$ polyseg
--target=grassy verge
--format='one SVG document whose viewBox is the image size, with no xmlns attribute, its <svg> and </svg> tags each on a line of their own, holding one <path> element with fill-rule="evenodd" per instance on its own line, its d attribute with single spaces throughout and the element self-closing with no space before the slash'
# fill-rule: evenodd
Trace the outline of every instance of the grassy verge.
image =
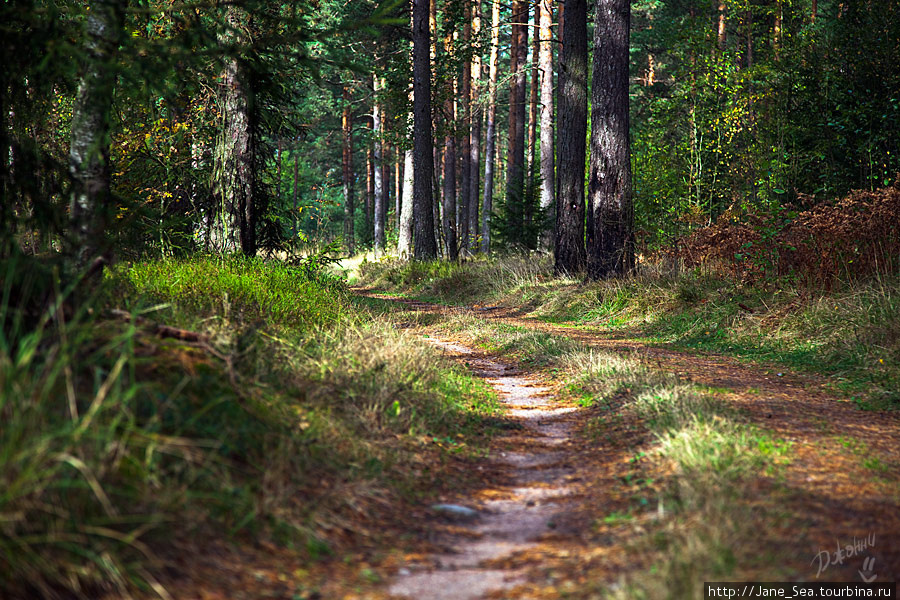
<svg viewBox="0 0 900 600">
<path fill-rule="evenodd" d="M 508 257 L 499 259 L 476 259 L 462 264 L 382 262 L 362 264 L 358 283 L 374 288 L 454 304 L 493 303 L 520 310 L 521 314 L 559 324 L 589 327 L 682 347 L 726 353 L 757 361 L 771 362 L 830 376 L 836 385 L 865 408 L 896 409 L 900 403 L 900 281 L 896 277 L 853 283 L 832 291 L 811 291 L 786 281 L 752 286 L 700 270 L 677 272 L 650 265 L 633 277 L 590 283 L 554 277 L 547 258 Z"/>
<path fill-rule="evenodd" d="M 771 572 L 780 567 L 771 550 L 775 543 L 756 533 L 771 525 L 775 514 L 786 519 L 775 495 L 754 503 L 754 492 L 762 481 L 777 482 L 780 467 L 791 460 L 791 444 L 750 423 L 713 390 L 686 383 L 673 374 L 653 370 L 632 357 L 587 348 L 567 338 L 457 314 L 436 325 L 439 329 L 463 336 L 484 349 L 536 366 L 561 380 L 564 393 L 587 409 L 590 416 L 580 430 L 595 454 L 627 442 L 622 452 L 631 457 L 619 484 L 628 489 L 631 499 L 611 512 L 604 513 L 604 502 L 598 501 L 594 532 L 599 540 L 616 536 L 630 540 L 625 549 L 631 563 L 641 566 L 624 571 L 612 587 L 604 575 L 585 577 L 584 564 L 572 559 L 582 584 L 566 587 L 568 598 L 670 598 L 674 600 L 702 597 L 702 581 L 734 576 L 739 564 Z M 623 430 L 637 434 L 623 443 Z M 611 494 L 611 489 L 597 489 L 597 494 Z"/>
<path fill-rule="evenodd" d="M 96 597 L 103 591 L 126 595 L 140 589 L 166 597 L 158 575 L 174 558 L 165 550 L 178 537 L 202 552 L 204 540 L 246 536 L 287 547 L 309 560 L 335 551 L 336 538 L 353 539 L 354 514 L 417 495 L 436 473 L 422 474 L 421 459 L 430 453 L 478 451 L 485 420 L 497 412 L 490 388 L 354 302 L 339 281 L 272 263 L 199 259 L 121 264 L 109 274 L 95 301 L 65 320 L 53 320 L 52 310 L 30 326 L 4 327 L 0 345 L 0 588 L 6 597 Z M 198 334 L 186 340 L 162 335 L 147 321 L 113 317 L 113 307 Z M 5 324 L 22 311 L 7 292 L 0 316 Z M 452 445 L 433 444 L 434 439 L 455 439 Z"/>
</svg>

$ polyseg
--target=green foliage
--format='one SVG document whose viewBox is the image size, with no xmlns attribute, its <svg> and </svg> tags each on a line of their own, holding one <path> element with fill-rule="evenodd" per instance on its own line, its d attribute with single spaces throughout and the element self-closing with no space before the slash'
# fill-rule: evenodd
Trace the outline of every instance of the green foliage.
<svg viewBox="0 0 900 600">
<path fill-rule="evenodd" d="M 854 188 L 872 189 L 888 185 L 900 168 L 900 100 L 896 92 L 900 84 L 894 64 L 900 60 L 896 40 L 900 39 L 900 5 L 893 1 L 874 5 L 823 4 L 813 22 L 810 2 L 803 0 L 774 3 L 752 0 L 748 2 L 726 2 L 726 49 L 722 53 L 715 48 L 715 4 L 697 2 L 677 3 L 642 2 L 636 5 L 632 52 L 633 78 L 633 102 L 635 213 L 637 228 L 650 248 L 668 245 L 694 227 L 710 224 L 727 209 L 760 213 L 795 202 L 801 192 L 817 200 L 838 198 Z M 778 5 L 782 10 L 781 34 L 776 41 L 774 25 Z M 652 85 L 647 71 L 651 60 L 654 68 Z M 752 62 L 748 50 L 748 35 L 752 36 Z"/>
</svg>

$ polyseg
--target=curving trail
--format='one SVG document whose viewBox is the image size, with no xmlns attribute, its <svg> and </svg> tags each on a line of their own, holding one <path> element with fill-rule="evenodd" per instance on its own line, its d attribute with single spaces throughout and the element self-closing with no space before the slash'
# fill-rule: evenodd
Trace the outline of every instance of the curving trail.
<svg viewBox="0 0 900 600">
<path fill-rule="evenodd" d="M 428 564 L 415 563 L 403 566 L 389 589 L 391 595 L 405 598 L 441 600 L 475 600 L 492 591 L 512 588 L 523 582 L 523 570 L 504 568 L 499 562 L 535 547 L 542 537 L 552 533 L 556 523 L 569 507 L 573 488 L 568 480 L 575 471 L 564 448 L 571 441 L 572 423 L 565 417 L 577 409 L 557 406 L 548 395 L 548 390 L 517 371 L 513 366 L 475 355 L 474 351 L 460 344 L 428 338 L 454 358 L 464 360 L 473 373 L 486 379 L 497 391 L 509 415 L 521 428 L 496 441 L 497 453 L 491 459 L 500 480 L 486 480 L 486 487 L 476 492 L 476 515 L 452 517 L 465 522 L 459 530 L 437 541 L 446 551 L 431 557 Z"/>
<path fill-rule="evenodd" d="M 779 367 L 749 366 L 729 356 L 688 352 L 612 336 L 602 331 L 547 324 L 503 307 L 447 307 L 368 292 L 371 296 L 400 303 L 408 310 L 436 313 L 469 312 L 479 317 L 568 337 L 591 347 L 635 356 L 651 367 L 675 373 L 683 380 L 715 388 L 725 401 L 738 408 L 747 421 L 791 444 L 791 460 L 777 481 L 763 484 L 753 495 L 770 507 L 785 506 L 785 518 L 760 533 L 767 547 L 772 547 L 784 573 L 795 573 L 804 580 L 816 580 L 816 556 L 864 539 L 876 540 L 870 551 L 880 581 L 894 581 L 900 578 L 900 414 L 860 411 L 853 403 L 837 398 L 826 389 L 827 379 L 813 375 L 788 372 Z M 513 468 L 501 502 L 480 505 L 485 514 L 459 534 L 443 540 L 452 559 L 436 557 L 433 564 L 408 566 L 389 588 L 397 597 L 472 598 L 546 598 L 559 597 L 558 588 L 535 585 L 536 574 L 546 571 L 544 563 L 561 564 L 553 558 L 574 553 L 602 553 L 609 582 L 615 581 L 622 569 L 636 567 L 621 558 L 628 542 L 626 534 L 613 532 L 602 549 L 577 532 L 592 523 L 590 505 L 615 505 L 623 455 L 614 448 L 586 447 L 583 439 L 571 438 L 587 417 L 584 410 L 553 415 L 543 407 L 525 407 L 510 398 L 512 414 L 521 419 L 530 412 L 535 416 L 525 426 L 517 451 L 507 452 L 506 466 Z M 524 527 L 518 536 L 501 525 L 518 513 L 526 518 L 528 481 L 558 490 L 553 499 L 556 520 L 569 520 L 569 531 L 554 531 L 551 545 L 534 546 L 548 540 L 549 529 Z M 472 364 L 474 369 L 515 395 L 517 388 L 504 379 L 510 367 L 482 358 L 473 359 L 467 348 L 449 344 L 447 351 Z M 821 580 L 858 581 L 859 559 L 830 565 Z M 479 548 L 490 548 L 492 553 L 479 556 Z M 509 590 L 527 579 L 531 584 Z M 543 482 L 534 474 L 546 471 Z M 764 571 L 758 575 L 772 579 L 772 574 Z M 494 568 L 505 561 L 507 570 Z"/>
</svg>

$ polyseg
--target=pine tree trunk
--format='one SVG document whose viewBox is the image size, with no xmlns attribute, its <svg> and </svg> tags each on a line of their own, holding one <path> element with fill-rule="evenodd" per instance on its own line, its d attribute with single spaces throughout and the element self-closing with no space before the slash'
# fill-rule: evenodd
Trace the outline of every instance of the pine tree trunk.
<svg viewBox="0 0 900 600">
<path fill-rule="evenodd" d="M 293 231 L 293 237 L 296 239 L 300 230 L 299 225 L 299 154 L 295 146 L 292 153 L 294 158 L 293 169 L 293 203 L 292 201 L 293 209 L 292 217 Z"/>
<path fill-rule="evenodd" d="M 529 103 L 528 133 L 526 151 L 526 167 L 525 171 L 526 187 L 524 210 L 524 220 L 525 230 L 528 234 L 526 242 L 527 248 L 535 249 L 535 241 L 532 234 L 533 228 L 535 197 L 536 169 L 538 102 L 539 79 L 538 74 L 538 58 L 540 42 L 540 36 L 539 23 L 541 11 L 541 5 L 539 0 L 535 5 L 534 14 L 532 49 L 532 61 Z"/>
<path fill-rule="evenodd" d="M 459 150 L 461 159 L 460 164 L 461 171 L 460 176 L 459 196 L 457 204 L 457 225 L 459 246 L 462 253 L 467 253 L 469 237 L 469 212 L 471 204 L 470 196 L 472 167 L 471 160 L 471 116 L 472 64 L 471 58 L 467 58 L 463 66 L 460 95 L 461 102 L 460 113 L 462 120 L 459 127 L 461 142 Z M 471 4 L 466 1 L 463 34 L 464 42 L 467 50 L 470 44 L 472 31 L 471 22 Z"/>
<path fill-rule="evenodd" d="M 384 252 L 385 237 L 384 226 L 385 221 L 384 217 L 385 207 L 384 196 L 383 159 L 382 136 L 382 109 L 378 95 L 380 88 L 378 76 L 373 78 L 375 99 L 373 105 L 374 166 L 374 250 L 376 255 L 380 252 Z"/>
<path fill-rule="evenodd" d="M 587 240 L 587 274 L 590 279 L 599 279 L 630 272 L 634 266 L 634 248 L 629 135 L 629 54 L 630 0 L 595 0 L 595 15 L 592 93 L 592 116 L 590 188 Z"/>
<path fill-rule="evenodd" d="M 726 4 L 724 0 L 719 0 L 718 9 L 717 38 L 717 46 L 720 54 L 724 54 L 727 46 L 726 27 Z"/>
<path fill-rule="evenodd" d="M 399 221 L 401 212 L 402 198 L 402 185 L 403 181 L 402 166 L 403 159 L 399 147 L 396 147 L 394 155 L 394 184 L 395 188 L 394 197 L 395 201 L 394 214 L 395 223 L 391 224 L 399 227 Z"/>
<path fill-rule="evenodd" d="M 404 259 L 412 258 L 413 242 L 413 210 L 414 188 L 414 153 L 412 147 L 408 147 L 404 154 L 403 187 L 401 198 L 401 207 L 399 211 L 398 236 L 398 246 L 397 251 L 399 256 Z M 415 105 L 414 96 L 414 85 L 411 77 L 408 92 L 408 100 L 411 107 Z M 412 140 L 414 133 L 411 123 L 406 133 L 408 140 Z M 410 9 L 410 22 L 411 34 L 414 27 L 414 13 Z M 410 46 L 410 55 L 415 50 L 411 41 Z"/>
<path fill-rule="evenodd" d="M 777 62 L 780 58 L 781 41 L 783 18 L 783 5 L 782 0 L 776 0 L 776 5 L 774 17 L 773 38 L 773 46 L 775 59 Z"/>
<path fill-rule="evenodd" d="M 408 149 L 404 155 L 404 167 L 402 201 L 400 214 L 398 238 L 398 255 L 402 258 L 408 258 L 412 255 L 413 221 L 414 175 L 414 160 L 413 149 Z"/>
<path fill-rule="evenodd" d="M 254 256 L 256 252 L 256 156 L 257 146 L 255 131 L 251 75 L 248 68 L 238 58 L 229 58 L 225 67 L 222 79 L 222 108 L 223 125 L 216 152 L 215 189 L 220 205 L 217 223 L 217 233 L 218 243 L 213 245 L 221 252 L 232 252 L 241 249 L 246 256 Z M 241 28 L 246 26 L 247 15 L 238 7 L 233 6 L 228 9 L 227 18 L 228 31 L 224 35 L 225 41 L 230 44 L 241 43 Z"/>
<path fill-rule="evenodd" d="M 528 27 L 528 0 L 514 0 L 512 16 L 511 63 L 510 71 L 511 75 L 508 158 L 507 169 L 506 206 L 509 242 L 520 245 L 524 240 L 523 230 L 524 220 L 524 179 L 525 131 L 526 113 L 525 109 L 526 91 L 526 75 Z"/>
<path fill-rule="evenodd" d="M 343 144 L 342 161 L 342 183 L 344 203 L 344 241 L 348 255 L 353 255 L 355 249 L 354 238 L 354 217 L 355 213 L 352 176 L 352 118 L 349 87 L 345 84 L 343 88 L 342 96 L 344 105 L 342 117 Z"/>
<path fill-rule="evenodd" d="M 745 23 L 745 44 L 746 51 L 745 62 L 745 66 L 747 69 L 752 68 L 754 62 L 752 34 L 753 28 L 753 15 L 751 11 L 747 10 L 744 17 Z"/>
<path fill-rule="evenodd" d="M 437 248 L 434 231 L 432 180 L 434 170 L 433 157 L 433 144 L 431 116 L 431 74 L 430 53 L 429 0 L 412 0 L 414 25 L 412 34 L 414 47 L 413 55 L 414 115 L 414 191 L 413 218 L 415 230 L 414 241 L 414 257 L 418 260 L 434 259 L 437 255 Z"/>
<path fill-rule="evenodd" d="M 587 9 L 586 0 L 567 0 L 560 12 L 560 32 L 562 43 L 559 62 L 558 139 L 558 184 L 555 247 L 555 269 L 558 274 L 573 274 L 584 270 L 586 256 L 584 237 L 585 202 L 584 191 L 585 149 L 587 125 Z"/>
<path fill-rule="evenodd" d="M 541 0 L 543 7 L 540 16 L 539 66 L 541 73 L 540 152 L 541 189 L 540 206 L 545 218 L 542 237 L 542 246 L 549 251 L 553 244 L 554 203 L 555 179 L 554 136 L 553 117 L 553 44 L 552 21 L 553 17 L 552 0 Z"/>
<path fill-rule="evenodd" d="M 494 175 L 495 168 L 496 118 L 499 36 L 500 15 L 499 2 L 492 2 L 491 33 L 491 46 L 489 64 L 489 103 L 486 132 L 485 167 L 485 175 L 481 224 L 481 248 L 483 253 L 489 253 L 491 244 L 490 223 L 493 207 Z"/>
<path fill-rule="evenodd" d="M 468 250 L 471 254 L 478 253 L 479 207 L 481 145 L 482 117 L 482 111 L 478 110 L 471 114 L 470 145 L 469 161 L 470 165 L 470 174 L 468 198 L 468 222 L 467 227 L 469 234 L 467 245 Z M 473 56 L 471 73 L 472 99 L 480 98 L 482 87 L 482 64 L 481 55 L 479 51 Z M 481 25 L 481 4 L 479 0 L 475 0 L 473 8 L 472 31 L 472 37 L 476 40 L 480 39 Z"/>
<path fill-rule="evenodd" d="M 382 105 L 382 207 L 383 205 L 381 222 L 382 238 L 382 248 L 386 247 L 387 220 L 390 207 L 391 175 L 391 151 L 390 147 L 384 140 L 385 123 L 389 122 Z M 381 88 L 384 89 L 386 85 L 386 81 L 383 77 L 381 80 Z"/>
<path fill-rule="evenodd" d="M 72 114 L 69 157 L 72 186 L 70 201 L 70 254 L 76 268 L 84 267 L 97 257 L 108 252 L 104 239 L 106 228 L 113 210 L 110 187 L 109 152 L 111 124 L 110 117 L 116 80 L 113 62 L 116 56 L 124 24 L 123 4 L 114 0 L 101 0 L 92 4 L 87 19 L 86 68 L 79 85 Z M 3 154 L 4 170 L 8 168 L 8 154 Z M 8 113 L 3 113 L 2 117 L 5 127 Z"/>
<path fill-rule="evenodd" d="M 372 147 L 368 147 L 366 153 L 366 184 L 365 207 L 365 230 L 363 238 L 366 242 L 371 238 L 367 237 L 371 234 L 374 241 L 374 188 L 375 168 L 373 160 L 373 152 Z"/>
<path fill-rule="evenodd" d="M 442 222 L 443 238 L 446 250 L 446 256 L 453 260 L 458 259 L 458 252 L 456 222 L 456 146 L 455 133 L 452 126 L 456 118 L 456 87 L 451 81 L 447 83 L 449 88 L 444 108 L 444 115 L 447 126 L 444 143 L 443 166 L 443 193 Z M 450 46 L 448 37 L 446 48 Z"/>
</svg>

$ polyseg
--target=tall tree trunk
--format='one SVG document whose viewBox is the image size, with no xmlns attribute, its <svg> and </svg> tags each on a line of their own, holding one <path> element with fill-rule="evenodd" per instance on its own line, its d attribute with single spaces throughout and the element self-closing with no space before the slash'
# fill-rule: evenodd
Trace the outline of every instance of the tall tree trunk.
<svg viewBox="0 0 900 600">
<path fill-rule="evenodd" d="M 534 229 L 533 226 L 535 199 L 537 138 L 538 102 L 539 79 L 538 74 L 538 59 L 540 43 L 540 31 L 539 24 L 541 12 L 541 4 L 539 0 L 535 3 L 534 13 L 532 43 L 531 63 L 528 130 L 526 153 L 526 167 L 525 171 L 526 185 L 524 221 L 525 229 L 528 234 L 526 242 L 528 248 L 534 249 L 535 243 L 532 233 Z"/>
<path fill-rule="evenodd" d="M 255 138 L 254 99 L 250 71 L 240 58 L 229 58 L 224 70 L 222 81 L 223 96 L 222 107 L 223 125 L 217 146 L 216 159 L 216 193 L 220 202 L 220 220 L 219 249 L 224 252 L 235 251 L 239 247 L 247 257 L 256 254 L 256 215 L 255 210 L 257 183 L 256 176 L 256 160 L 257 142 Z M 246 26 L 247 14 L 236 6 L 228 8 L 227 25 L 229 29 L 224 36 L 227 44 L 241 43 L 241 28 Z"/>
<path fill-rule="evenodd" d="M 276 177 L 275 193 L 276 197 L 280 199 L 281 196 L 282 180 L 283 145 L 283 141 L 281 137 L 279 137 L 277 142 L 276 159 L 277 170 Z"/>
<path fill-rule="evenodd" d="M 412 0 L 414 25 L 413 29 L 414 113 L 414 191 L 413 219 L 415 228 L 414 243 L 414 257 L 418 260 L 434 259 L 437 255 L 437 248 L 434 230 L 432 188 L 432 179 L 434 170 L 431 113 L 431 73 L 430 50 L 429 7 L 428 0 Z"/>
<path fill-rule="evenodd" d="M 443 167 L 443 204 L 442 211 L 443 237 L 446 250 L 446 256 L 453 260 L 458 259 L 457 228 L 456 184 L 456 135 L 455 131 L 456 111 L 456 92 L 455 77 L 450 77 L 447 82 L 447 92 L 444 107 L 444 120 L 446 124 L 446 130 L 444 142 Z M 452 42 L 449 35 L 445 41 L 445 52 L 451 56 Z"/>
<path fill-rule="evenodd" d="M 411 148 L 404 153 L 404 166 L 402 200 L 399 223 L 398 242 L 398 255 L 402 258 L 409 258 L 412 254 L 413 226 L 414 171 L 414 156 L 413 149 Z"/>
<path fill-rule="evenodd" d="M 434 237 L 436 242 L 438 254 L 445 256 L 445 250 L 443 246 L 442 225 L 442 199 L 441 178 L 442 162 L 441 158 L 443 145 L 439 143 L 433 143 L 433 165 L 432 194 L 433 202 L 432 207 L 434 218 L 433 217 Z M 439 0 L 430 0 L 429 13 L 429 30 L 431 34 L 430 57 L 432 69 L 436 69 L 438 52 L 437 4 Z M 437 106 L 437 110 L 432 110 L 432 133 L 440 130 L 442 114 L 441 106 Z"/>
<path fill-rule="evenodd" d="M 560 12 L 560 32 L 562 43 L 559 64 L 558 133 L 558 184 L 555 252 L 555 271 L 560 274 L 573 274 L 584 270 L 586 255 L 584 240 L 585 200 L 584 195 L 585 153 L 587 122 L 587 9 L 586 0 L 567 0 Z"/>
<path fill-rule="evenodd" d="M 382 128 L 382 112 L 381 103 L 378 97 L 380 86 L 379 79 L 376 75 L 373 79 L 374 96 L 373 112 L 374 160 L 374 250 L 376 255 L 380 252 L 384 253 L 385 237 L 384 227 L 385 221 L 384 214 L 385 212 L 383 166 Z"/>
<path fill-rule="evenodd" d="M 109 164 L 110 116 L 116 80 L 113 66 L 122 34 L 124 22 L 123 4 L 115 0 L 100 0 L 92 4 L 87 19 L 85 48 L 87 59 L 86 69 L 79 85 L 72 115 L 69 158 L 72 187 L 70 203 L 71 234 L 70 239 L 71 249 L 69 253 L 76 267 L 84 267 L 99 255 L 109 252 L 104 240 L 107 225 L 112 213 Z M 3 154 L 4 169 L 8 168 L 8 154 Z M 1 117 L 5 127 L 8 113 L 4 112 Z"/>
<path fill-rule="evenodd" d="M 404 154 L 404 164 L 402 202 L 399 214 L 398 237 L 398 246 L 397 251 L 399 256 L 404 259 L 412 258 L 413 251 L 413 211 L 414 189 L 414 154 L 413 149 L 410 145 Z M 414 91 L 413 78 L 410 76 L 408 92 L 409 106 L 414 107 Z M 412 125 L 413 115 L 411 112 L 407 132 L 407 139 L 411 141 L 414 137 L 414 130 Z M 414 13 L 410 9 L 410 21 L 411 35 L 414 28 Z M 410 41 L 410 55 L 415 50 Z"/>
<path fill-rule="evenodd" d="M 299 154 L 295 146 L 292 152 L 294 161 L 293 162 L 293 204 L 292 220 L 293 228 L 293 236 L 295 240 L 300 229 L 299 226 Z"/>
<path fill-rule="evenodd" d="M 461 139 L 460 153 L 461 157 L 460 192 L 457 204 L 458 208 L 457 223 L 460 250 L 467 253 L 469 237 L 469 214 L 471 203 L 470 197 L 472 165 L 470 160 L 471 154 L 471 118 L 472 66 L 471 56 L 466 58 L 463 67 L 460 95 L 461 103 L 460 109 L 462 120 L 460 129 Z M 471 40 L 472 29 L 471 25 L 472 9 L 471 3 L 467 0 L 464 9 L 465 21 L 463 31 L 463 37 L 466 50 L 468 53 Z"/>
<path fill-rule="evenodd" d="M 354 222 L 355 209 L 354 205 L 352 173 L 352 118 L 349 86 L 344 84 L 342 93 L 343 105 L 342 123 L 343 139 L 342 166 L 342 181 L 344 204 L 344 236 L 345 246 L 349 255 L 353 254 L 355 249 Z"/>
<path fill-rule="evenodd" d="M 725 0 L 719 0 L 718 7 L 717 36 L 717 46 L 720 54 L 724 54 L 727 46 L 726 21 L 726 5 Z"/>
<path fill-rule="evenodd" d="M 496 114 L 497 92 L 499 36 L 500 16 L 500 2 L 492 2 L 491 31 L 491 46 L 489 64 L 489 103 L 486 132 L 485 167 L 485 175 L 481 227 L 481 248 L 483 253 L 489 253 L 491 244 L 490 229 L 490 223 L 493 207 L 495 146 L 496 138 Z"/>
<path fill-rule="evenodd" d="M 542 235 L 544 249 L 551 250 L 553 243 L 552 232 L 553 228 L 555 203 L 554 201 L 555 181 L 554 135 L 553 118 L 553 35 L 552 30 L 553 0 L 541 0 L 543 6 L 540 16 L 539 66 L 541 73 L 540 153 L 541 188 L 540 206 L 545 218 Z"/>
<path fill-rule="evenodd" d="M 470 165 L 470 174 L 468 198 L 468 226 L 469 238 L 467 244 L 468 251 L 473 254 L 478 252 L 479 206 L 481 144 L 482 112 L 479 108 L 471 116 L 471 123 L 470 136 L 471 142 L 469 159 Z M 482 87 L 482 60 L 480 51 L 473 56 L 471 77 L 473 98 L 480 98 Z M 475 0 L 473 8 L 472 31 L 472 37 L 476 40 L 480 40 L 481 28 L 481 0 Z"/>
<path fill-rule="evenodd" d="M 595 15 L 592 93 L 590 190 L 587 241 L 587 275 L 591 280 L 629 272 L 634 266 L 633 210 L 632 206 L 629 131 L 629 56 L 630 0 L 595 0 Z"/>
<path fill-rule="evenodd" d="M 783 19 L 783 4 L 782 0 L 775 0 L 776 4 L 774 17 L 773 38 L 773 46 L 775 59 L 776 61 L 780 59 L 781 42 Z"/>
<path fill-rule="evenodd" d="M 527 62 L 528 16 L 529 0 L 514 0 L 512 13 L 511 66 L 510 71 L 511 75 L 510 104 L 506 199 L 507 223 L 509 239 L 514 245 L 524 242 L 523 230 L 524 218 L 524 180 L 526 76 L 525 66 Z"/>
<path fill-rule="evenodd" d="M 394 158 L 394 181 L 395 189 L 394 194 L 395 202 L 394 213 L 395 225 L 399 227 L 399 221 L 401 212 L 402 200 L 402 185 L 403 181 L 402 166 L 403 159 L 399 147 L 395 147 Z"/>
<path fill-rule="evenodd" d="M 818 8 L 818 4 L 817 0 L 812 0 L 811 11 L 811 22 L 814 24 L 817 18 Z"/>
<path fill-rule="evenodd" d="M 374 189 L 375 167 L 373 159 L 373 152 L 372 147 L 368 147 L 366 151 L 366 176 L 365 215 L 365 232 L 362 238 L 368 242 L 370 233 L 374 241 Z"/>
<path fill-rule="evenodd" d="M 745 67 L 748 69 L 752 68 L 754 62 L 753 49 L 753 41 L 752 37 L 753 29 L 753 16 L 752 11 L 748 10 L 744 14 L 745 44 L 746 51 L 745 54 Z"/>
<path fill-rule="evenodd" d="M 386 246 L 385 238 L 387 229 L 387 220 L 390 207 L 391 173 L 391 148 L 384 140 L 384 136 L 385 124 L 388 120 L 383 111 L 382 116 L 382 181 L 383 185 L 382 190 L 382 203 L 383 207 L 381 224 L 382 236 L 382 248 Z M 381 84 L 381 88 L 384 89 L 386 85 L 386 81 L 382 77 Z"/>
</svg>

